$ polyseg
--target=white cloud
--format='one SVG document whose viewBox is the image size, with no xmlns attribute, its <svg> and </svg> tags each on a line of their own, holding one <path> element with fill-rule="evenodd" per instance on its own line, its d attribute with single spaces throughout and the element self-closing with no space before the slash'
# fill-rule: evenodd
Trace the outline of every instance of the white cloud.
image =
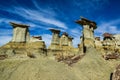
<svg viewBox="0 0 120 80">
<path fill-rule="evenodd" d="M 11 35 L 12 34 L 12 30 L 10 29 L 0 29 L 0 33 L 1 31 L 0 36 L 3 35 L 1 36 Z"/>
<path fill-rule="evenodd" d="M 80 44 L 80 36 L 76 37 L 74 37 L 73 41 L 73 45 L 74 47 L 78 47 L 78 44 Z"/>
<path fill-rule="evenodd" d="M 10 36 L 0 36 L 0 46 L 4 45 L 5 44 L 10 41 L 11 41 L 12 37 Z"/>
<path fill-rule="evenodd" d="M 108 22 L 103 22 L 99 25 L 98 26 L 98 27 L 95 31 L 95 33 L 98 33 L 102 35 L 102 34 L 106 32 L 113 33 L 113 34 L 116 33 L 116 34 L 120 33 L 120 28 L 119 30 L 117 25 L 120 24 L 120 19 L 115 19 L 117 20 L 113 20 Z"/>
<path fill-rule="evenodd" d="M 71 32 L 70 35 L 72 35 L 74 39 L 73 40 L 73 45 L 74 47 L 78 47 L 78 44 L 80 44 L 80 36 L 82 35 L 82 31 L 78 26 L 77 28 L 71 29 L 70 32 Z"/>
<path fill-rule="evenodd" d="M 76 36 L 80 35 L 79 36 L 82 34 L 82 30 L 77 28 L 73 29 L 70 30 L 71 34 L 71 35 Z"/>
<path fill-rule="evenodd" d="M 48 34 L 42 34 L 44 35 L 40 35 L 42 36 L 42 40 L 46 42 L 45 43 L 47 47 L 50 46 L 52 38 L 52 35 Z"/>
<path fill-rule="evenodd" d="M 42 22 L 48 24 L 50 24 L 63 29 L 67 29 L 67 27 L 65 23 L 48 14 L 49 13 L 45 13 L 44 14 L 45 10 L 43 12 L 38 10 L 33 10 L 20 7 L 13 7 L 12 9 L 8 9 L 4 11 L 8 11 L 8 12 L 16 14 L 21 16 L 28 20 L 33 21 L 37 21 Z M 46 9 L 46 11 L 50 12 L 52 11 L 50 11 Z M 13 10 L 14 8 L 14 12 Z"/>
<path fill-rule="evenodd" d="M 34 5 L 39 11 L 41 13 L 43 14 L 41 15 L 46 15 L 47 14 L 53 17 L 56 16 L 56 12 L 52 9 L 54 8 L 47 7 L 46 9 L 41 8 L 41 7 L 37 1 L 36 0 L 32 0 L 32 1 Z"/>
<path fill-rule="evenodd" d="M 9 25 L 10 25 L 9 22 L 13 22 L 20 23 L 24 23 L 21 21 L 15 20 L 13 19 L 3 18 L 1 19 L 0 20 L 0 25 L 3 25 L 4 23 L 4 26 Z M 4 28 L 5 27 L 3 27 L 3 28 Z"/>
</svg>

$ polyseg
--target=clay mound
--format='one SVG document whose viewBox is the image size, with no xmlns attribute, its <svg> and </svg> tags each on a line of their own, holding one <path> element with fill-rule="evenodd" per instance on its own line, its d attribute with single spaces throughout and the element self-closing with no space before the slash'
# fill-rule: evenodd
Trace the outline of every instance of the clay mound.
<svg viewBox="0 0 120 80">
<path fill-rule="evenodd" d="M 88 49 L 84 57 L 80 60 L 78 64 L 76 64 L 76 69 L 79 70 L 78 74 L 80 74 L 79 77 L 82 77 L 82 80 L 109 80 L 110 74 L 112 72 L 111 68 L 112 70 L 112 66 L 110 66 L 110 64 L 104 60 L 101 56 L 101 55 L 96 49 L 92 48 L 88 48 Z"/>
<path fill-rule="evenodd" d="M 86 55 L 78 62 L 72 65 L 73 66 L 68 66 L 67 64 L 60 62 L 58 62 L 50 58 L 49 56 L 47 57 L 32 58 L 28 59 L 10 59 L 0 60 L 0 80 L 110 80 L 110 75 L 111 73 L 114 69 L 117 64 L 120 63 L 120 60 L 112 60 L 107 61 L 103 59 L 98 51 L 97 51 L 93 48 L 89 48 L 87 51 Z"/>
<path fill-rule="evenodd" d="M 9 59 L 9 61 L 5 60 L 6 61 L 1 61 L 0 64 L 3 64 L 0 67 L 0 80 L 79 80 L 79 78 L 77 78 L 75 74 L 72 73 L 71 67 L 66 66 L 68 65 L 61 64 L 55 61 L 42 58 L 41 59 L 37 59 L 23 60 L 14 60 L 10 61 Z"/>
</svg>

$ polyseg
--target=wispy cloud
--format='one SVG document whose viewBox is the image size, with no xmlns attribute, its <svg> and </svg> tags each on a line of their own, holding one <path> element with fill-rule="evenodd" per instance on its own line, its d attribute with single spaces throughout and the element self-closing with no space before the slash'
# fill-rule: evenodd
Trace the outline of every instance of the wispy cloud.
<svg viewBox="0 0 120 80">
<path fill-rule="evenodd" d="M 12 30 L 10 29 L 0 29 L 0 33 L 1 31 L 0 36 L 5 36 L 12 35 Z M 0 38 L 0 40 L 1 40 L 1 39 Z"/>
<path fill-rule="evenodd" d="M 8 24 L 5 26 L 8 26 L 9 25 L 10 27 L 9 22 L 11 21 L 19 23 L 27 24 L 31 26 L 32 30 L 34 30 L 36 28 L 41 28 L 48 29 L 52 27 L 47 26 L 49 27 L 41 26 L 39 23 L 35 24 L 37 23 L 33 23 L 37 21 L 40 22 L 41 22 L 45 24 L 50 24 L 60 28 L 63 30 L 67 29 L 67 28 L 66 24 L 58 20 L 53 17 L 51 17 L 53 18 L 49 17 L 49 15 L 41 13 L 41 12 L 35 10 L 27 9 L 20 7 L 14 7 L 14 11 L 12 10 L 13 8 L 11 9 L 6 9 L 6 11 L 10 12 L 8 13 L 13 13 L 23 17 L 25 20 L 26 18 L 26 22 L 22 21 L 20 21 L 12 19 L 3 18 L 0 20 L 0 24 L 3 24 L 4 21 L 5 24 L 3 25 Z M 0 45 L 4 44 L 11 40 L 12 36 L 11 37 L 12 33 L 12 26 L 10 31 L 10 29 L 8 30 L 4 29 L 4 28 L 3 26 L 0 30 L 2 33 L 0 33 L 1 36 L 0 37 L 1 38 L 0 41 Z M 44 40 L 47 46 L 49 46 L 51 42 L 51 36 L 53 35 L 46 34 L 41 35 L 43 36 L 43 40 Z M 33 20 L 34 22 L 32 22 Z M 30 21 L 27 21 L 28 20 Z"/>
<path fill-rule="evenodd" d="M 37 3 L 40 3 L 36 1 L 38 0 L 32 0 L 33 3 L 37 10 L 41 13 L 43 14 L 41 15 L 46 15 L 46 14 L 50 16 L 50 17 L 54 17 L 58 15 L 56 13 L 53 9 L 55 8 L 51 7 L 53 8 L 49 7 L 49 4 L 48 7 L 44 9 L 45 8 L 41 8 L 40 4 Z"/>
<path fill-rule="evenodd" d="M 49 5 L 45 5 L 48 6 L 43 8 L 44 4 L 42 5 L 41 5 L 36 1 L 38 0 L 31 0 L 33 3 L 34 4 L 30 6 L 33 6 L 37 9 L 34 9 L 30 7 L 26 7 L 20 6 L 22 5 L 18 3 L 17 2 L 18 6 L 14 5 L 10 7 L 2 8 L 1 7 L 2 11 L 6 11 L 11 14 L 13 14 L 13 15 L 9 17 L 12 19 L 4 18 L 0 19 L 0 23 L 1 25 L 3 21 L 4 22 L 9 25 L 8 23 L 11 21 L 19 23 L 27 24 L 31 26 L 30 29 L 36 32 L 38 31 L 38 28 L 46 30 L 52 27 L 52 28 L 56 28 L 61 30 L 62 31 L 67 31 L 73 38 L 74 36 L 73 45 L 76 46 L 77 46 L 78 43 L 80 43 L 80 37 L 82 32 L 81 32 L 82 30 L 76 26 L 72 30 L 71 25 L 73 23 L 67 24 L 64 20 L 60 20 L 60 19 L 65 18 L 63 19 L 67 18 L 66 22 L 72 19 L 72 17 L 78 16 L 78 12 L 79 13 L 82 12 L 87 12 L 85 13 L 93 12 L 95 10 L 99 10 L 105 4 L 109 1 L 107 0 L 72 0 L 70 1 L 68 0 L 68 3 L 65 4 L 70 4 L 71 8 L 75 8 L 78 10 L 72 9 L 70 11 L 68 6 L 69 5 L 63 6 L 63 1 L 61 6 L 60 3 L 54 3 L 53 5 L 55 6 L 50 7 Z M 96 31 L 98 33 L 102 34 L 102 33 L 107 31 L 108 29 L 107 25 L 108 26 L 110 26 L 109 28 L 109 32 L 111 30 L 115 30 L 113 31 L 118 32 L 118 29 L 115 27 L 114 26 L 115 22 L 114 21 L 112 25 L 111 22 L 105 22 L 101 24 Z M 4 41 L 8 42 L 6 41 L 10 40 L 11 36 L 8 36 L 12 34 L 12 31 L 7 31 L 6 33 L 3 29 L 2 33 L 0 33 L 1 37 L 0 42 L 1 42 L 0 44 L 5 43 L 2 39 L 7 39 Z M 51 41 L 52 35 L 47 33 L 43 34 L 39 34 L 37 35 L 41 35 L 47 46 L 50 45 Z M 18 20 L 10 17 L 14 16 L 14 13 L 18 19 L 19 19 L 20 16 L 23 20 Z M 71 11 L 76 11 L 77 13 L 77 14 L 75 14 Z M 101 27 L 103 26 L 106 25 L 106 27 L 105 28 Z M 65 11 L 69 11 L 71 12 L 69 13 Z M 56 7 L 54 4 L 58 5 Z M 58 18 L 58 17 L 62 17 L 59 19 Z M 68 26 L 68 25 L 70 25 L 69 29 Z M 16 2 L 18 1 L 16 0 L 15 0 Z M 55 10 L 53 9 L 54 7 L 55 9 Z M 63 11 L 60 10 L 64 9 L 63 10 Z M 56 12 L 58 11 L 59 13 Z M 17 15 L 19 16 L 18 18 Z M 54 2 L 56 2 L 55 0 Z M 79 15 L 81 15 L 80 13 Z M 72 26 L 74 26 L 73 24 Z"/>
<path fill-rule="evenodd" d="M 76 27 L 76 28 L 70 30 L 70 35 L 74 38 L 73 41 L 73 46 L 75 47 L 79 46 L 77 45 L 80 44 L 80 36 L 82 36 L 82 29 L 80 27 Z"/>
<path fill-rule="evenodd" d="M 44 34 L 42 35 L 41 35 L 43 39 L 43 42 L 44 40 L 47 47 L 50 46 L 52 37 L 52 35 L 48 34 Z"/>
<path fill-rule="evenodd" d="M 46 13 L 42 13 L 40 9 L 40 11 L 38 10 L 27 9 L 22 7 L 14 7 L 11 9 L 4 10 L 7 11 L 10 13 L 13 13 L 18 15 L 21 16 L 27 20 L 32 21 L 30 22 L 35 21 L 37 21 L 38 23 L 38 21 L 45 24 L 54 25 L 55 26 L 63 29 L 67 29 L 67 25 L 63 22 L 59 20 L 54 17 L 53 17 L 50 15 Z M 42 11 L 45 12 L 45 11 L 46 10 Z M 47 9 L 46 11 L 48 11 Z M 49 12 L 51 12 L 50 10 Z"/>
<path fill-rule="evenodd" d="M 95 30 L 95 33 L 99 33 L 101 35 L 106 32 L 107 32 L 111 33 L 116 34 L 120 33 L 120 28 L 118 28 L 118 25 L 120 25 L 120 19 L 115 19 L 117 20 L 112 20 L 108 22 L 103 22 L 99 25 L 98 26 L 97 30 Z"/>
<path fill-rule="evenodd" d="M 75 28 L 70 30 L 71 33 L 70 34 L 74 36 L 78 36 L 79 34 L 79 37 L 82 33 L 82 29 L 78 28 Z"/>
<path fill-rule="evenodd" d="M 5 44 L 10 41 L 11 41 L 12 37 L 10 36 L 0 36 L 0 46 L 4 45 Z"/>
</svg>

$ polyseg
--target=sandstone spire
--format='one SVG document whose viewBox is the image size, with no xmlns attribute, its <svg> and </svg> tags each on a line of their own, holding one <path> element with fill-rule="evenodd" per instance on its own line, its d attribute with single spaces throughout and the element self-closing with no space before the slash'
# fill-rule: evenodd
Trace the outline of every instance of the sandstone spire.
<svg viewBox="0 0 120 80">
<path fill-rule="evenodd" d="M 81 20 L 78 20 L 75 22 L 83 26 L 83 39 L 85 46 L 93 46 L 94 48 L 94 30 L 97 28 L 96 23 L 85 18 L 81 17 Z"/>
<path fill-rule="evenodd" d="M 52 37 L 51 46 L 50 44 L 49 49 L 51 49 L 55 50 L 59 49 L 60 37 L 59 39 L 60 30 L 52 29 L 49 30 L 52 32 Z"/>
<path fill-rule="evenodd" d="M 63 46 L 68 46 L 68 33 L 64 32 L 61 37 L 60 40 L 60 45 Z"/>
<path fill-rule="evenodd" d="M 25 42 L 29 41 L 30 37 L 29 32 L 29 27 L 28 29 L 29 26 L 28 25 L 20 24 L 12 22 L 10 22 L 10 24 L 13 28 L 13 37 L 11 42 Z"/>
<path fill-rule="evenodd" d="M 94 33 L 94 30 L 97 28 L 96 23 L 85 18 L 81 17 L 81 20 L 78 20 L 75 22 L 81 25 L 82 25 L 83 28 L 81 40 L 82 40 L 80 46 L 79 45 L 79 50 L 82 51 L 83 54 L 86 53 L 87 48 L 90 47 L 95 47 Z"/>
</svg>

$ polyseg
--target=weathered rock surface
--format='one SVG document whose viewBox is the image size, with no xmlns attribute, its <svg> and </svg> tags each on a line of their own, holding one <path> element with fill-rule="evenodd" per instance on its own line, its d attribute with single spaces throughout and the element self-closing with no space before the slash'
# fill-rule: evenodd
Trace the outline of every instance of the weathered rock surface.
<svg viewBox="0 0 120 80">
<path fill-rule="evenodd" d="M 113 74 L 112 80 L 120 80 L 120 63 L 116 68 L 116 69 Z"/>
<path fill-rule="evenodd" d="M 69 37 L 67 33 L 63 34 L 60 38 L 59 34 L 60 32 L 59 30 L 51 29 L 53 35 L 52 38 L 51 45 L 50 45 L 48 51 L 46 48 L 44 41 L 41 40 L 40 36 L 30 38 L 29 33 L 28 26 L 26 25 L 11 23 L 14 29 L 14 32 L 12 41 L 1 47 L 0 48 L 0 80 L 110 80 L 111 78 L 111 73 L 117 64 L 120 63 L 120 59 L 115 60 L 111 60 L 107 61 L 103 58 L 102 57 L 100 51 L 99 51 L 94 48 L 96 44 L 100 44 L 96 46 L 102 46 L 100 45 L 102 44 L 98 42 L 94 42 L 94 29 L 96 29 L 96 23 L 88 20 L 84 18 L 82 18 L 76 22 L 82 25 L 83 25 L 83 37 L 81 45 L 80 44 L 79 48 L 73 48 L 72 43 L 72 39 L 74 38 Z M 58 56 L 57 57 L 61 56 L 65 59 L 69 56 L 74 56 L 70 58 L 73 62 L 74 59 L 78 59 L 81 55 L 80 54 L 83 54 L 83 51 L 85 50 L 84 57 L 80 58 L 80 60 L 77 60 L 77 63 L 72 65 L 71 66 L 71 67 L 61 62 L 58 63 L 58 62 L 54 60 L 55 56 L 51 55 L 44 57 L 39 55 L 47 55 L 47 50 L 48 52 L 49 53 L 56 54 L 57 52 Z M 113 74 L 113 80 L 120 80 L 120 66 L 118 66 Z M 82 52 L 81 53 L 79 49 L 84 49 Z M 75 56 L 75 54 L 79 54 L 79 55 Z M 49 50 L 50 48 L 51 50 L 50 52 Z"/>
<path fill-rule="evenodd" d="M 21 24 L 10 22 L 10 23 L 13 28 L 13 35 L 12 42 L 26 42 L 30 40 L 29 28 L 28 27 L 30 26 L 22 24 Z"/>
<path fill-rule="evenodd" d="M 50 30 L 52 33 L 52 38 L 50 46 L 49 45 L 48 49 L 53 50 L 60 50 L 60 45 L 59 47 L 60 41 L 59 37 L 60 31 L 61 30 L 51 29 Z"/>
<path fill-rule="evenodd" d="M 107 61 L 102 58 L 100 54 L 96 50 L 92 48 L 88 48 L 88 51 L 87 51 L 85 56 L 77 63 L 72 65 L 72 67 L 69 66 L 63 63 L 59 62 L 57 62 L 49 57 L 45 57 L 47 58 L 41 56 L 40 58 L 28 59 L 21 59 L 15 58 L 17 59 L 11 59 L 1 60 L 0 63 L 0 80 L 110 80 L 110 74 L 113 70 L 114 69 L 116 64 L 120 63 L 120 60 L 115 60 Z"/>
<path fill-rule="evenodd" d="M 46 52 L 46 46 L 44 42 L 45 41 L 40 41 L 36 42 L 25 43 L 21 43 L 15 42 L 17 43 L 13 42 L 10 42 L 0 48 L 0 55 L 7 55 L 8 57 L 12 57 L 16 55 L 21 56 L 19 54 L 26 56 L 31 55 L 36 55 L 36 57 L 40 55 L 41 54 L 46 54 L 44 55 L 48 54 Z"/>
<path fill-rule="evenodd" d="M 70 49 L 74 49 L 73 44 L 72 46 L 72 42 L 73 38 L 68 35 L 68 33 L 64 32 L 60 37 L 60 30 L 52 29 L 49 30 L 52 32 L 52 38 L 50 46 L 48 48 L 49 50 L 54 51 L 62 51 L 67 50 L 65 51 L 70 51 Z"/>
<path fill-rule="evenodd" d="M 96 23 L 85 18 L 81 17 L 81 20 L 78 20 L 75 22 L 83 26 L 83 34 L 82 32 L 83 36 L 82 34 L 83 38 L 82 41 L 84 44 L 84 46 L 88 47 L 93 46 L 91 47 L 95 47 L 94 44 L 95 46 L 94 39 L 94 30 L 97 28 Z"/>
</svg>

